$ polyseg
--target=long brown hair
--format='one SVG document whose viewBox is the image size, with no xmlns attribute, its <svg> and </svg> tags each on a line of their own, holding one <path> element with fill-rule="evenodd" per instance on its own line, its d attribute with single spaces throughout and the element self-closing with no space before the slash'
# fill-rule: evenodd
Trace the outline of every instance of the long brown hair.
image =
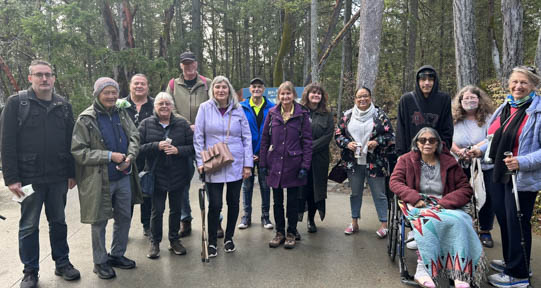
<svg viewBox="0 0 541 288">
<path fill-rule="evenodd" d="M 301 104 L 307 107 L 308 107 L 309 101 L 308 97 L 310 92 L 320 92 L 322 96 L 322 98 L 317 107 L 315 111 L 321 112 L 324 113 L 329 112 L 327 108 L 328 93 L 326 92 L 322 86 L 318 83 L 311 83 L 305 87 L 302 95 Z"/>
<path fill-rule="evenodd" d="M 452 109 L 453 123 L 455 124 L 462 121 L 466 119 L 467 113 L 463 108 L 461 104 L 462 98 L 463 100 L 463 96 L 467 91 L 478 96 L 479 102 L 477 110 L 475 116 L 478 126 L 481 127 L 484 125 L 487 118 L 490 115 L 494 112 L 494 108 L 491 100 L 488 96 L 485 91 L 476 86 L 472 85 L 467 85 L 458 92 L 455 96 L 452 105 Z"/>
</svg>

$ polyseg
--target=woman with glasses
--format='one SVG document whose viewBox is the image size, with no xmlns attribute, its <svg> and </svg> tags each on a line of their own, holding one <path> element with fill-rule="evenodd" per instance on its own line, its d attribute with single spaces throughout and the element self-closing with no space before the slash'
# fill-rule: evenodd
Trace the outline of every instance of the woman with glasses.
<svg viewBox="0 0 541 288">
<path fill-rule="evenodd" d="M 371 100 L 371 91 L 364 86 L 356 91 L 353 109 L 346 110 L 338 123 L 338 128 L 335 133 L 336 144 L 342 149 L 341 157 L 346 163 L 348 178 L 351 186 L 350 203 L 352 220 L 344 232 L 347 236 L 359 231 L 359 221 L 365 178 L 368 183 L 376 208 L 379 220 L 381 224 L 375 234 L 380 238 L 386 237 L 388 232 L 387 225 L 387 212 L 388 206 L 385 185 L 385 177 L 390 174 L 388 156 L 394 154 L 394 132 L 390 121 L 384 111 L 373 104 Z"/>
<path fill-rule="evenodd" d="M 478 288 L 483 273 L 482 257 L 482 246 L 472 224 L 472 219 L 466 212 L 459 210 L 470 201 L 473 191 L 464 172 L 452 155 L 443 146 L 442 140 L 435 129 L 428 127 L 424 127 L 416 134 L 411 143 L 411 151 L 401 156 L 390 178 L 390 188 L 400 199 L 400 207 L 404 215 L 411 224 L 417 244 L 419 253 L 417 270 L 413 279 L 422 287 L 436 287 L 433 279 L 440 275 L 444 275 L 454 280 L 455 287 L 460 288 L 470 287 L 469 282 L 475 283 Z"/>
<path fill-rule="evenodd" d="M 170 245 L 168 250 L 177 255 L 186 255 L 186 250 L 181 243 L 179 233 L 180 227 L 181 203 L 183 196 L 184 186 L 189 184 L 194 172 L 194 167 L 191 160 L 194 154 L 193 141 L 193 133 L 187 120 L 172 113 L 174 103 L 171 95 L 165 92 L 161 92 L 154 98 L 154 115 L 143 120 L 139 126 L 140 140 L 140 157 L 145 157 L 147 170 L 154 166 L 155 184 L 154 192 L 151 197 L 152 207 L 150 226 L 151 234 L 150 238 L 151 242 L 147 257 L 151 259 L 159 258 L 160 252 L 159 246 L 162 239 L 163 214 L 167 197 L 169 198 L 169 228 L 168 237 Z"/>
<path fill-rule="evenodd" d="M 488 129 L 488 121 L 494 110 L 491 100 L 485 92 L 477 86 L 469 85 L 459 91 L 453 100 L 452 105 L 452 110 L 454 126 L 453 142 L 450 150 L 452 154 L 462 166 L 467 177 L 470 178 L 470 166 L 472 158 L 466 153 L 474 147 L 479 146 L 485 143 Z M 492 248 L 494 244 L 490 231 L 493 229 L 494 215 L 490 194 L 492 190 L 493 180 L 492 182 L 493 165 L 482 161 L 481 164 L 486 191 L 486 196 L 484 204 L 478 213 L 480 230 L 478 235 L 484 247 Z"/>
</svg>

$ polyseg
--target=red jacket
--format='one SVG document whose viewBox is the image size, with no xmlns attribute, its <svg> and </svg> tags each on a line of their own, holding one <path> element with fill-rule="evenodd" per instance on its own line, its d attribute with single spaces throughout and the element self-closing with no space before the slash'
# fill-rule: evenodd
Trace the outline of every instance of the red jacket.
<svg viewBox="0 0 541 288">
<path fill-rule="evenodd" d="M 465 174 L 453 156 L 444 152 L 439 157 L 442 182 L 444 189 L 443 196 L 437 203 L 445 208 L 450 209 L 461 208 L 470 201 L 473 191 Z M 411 151 L 401 156 L 396 165 L 390 179 L 390 190 L 394 193 L 402 200 L 413 205 L 422 199 L 419 193 L 420 185 L 420 172 L 421 174 L 420 152 Z"/>
</svg>

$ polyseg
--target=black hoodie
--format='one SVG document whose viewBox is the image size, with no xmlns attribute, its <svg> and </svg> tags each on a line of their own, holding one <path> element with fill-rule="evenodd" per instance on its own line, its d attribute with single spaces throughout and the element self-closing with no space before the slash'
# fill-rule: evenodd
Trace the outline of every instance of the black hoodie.
<svg viewBox="0 0 541 288">
<path fill-rule="evenodd" d="M 453 132 L 453 126 L 451 110 L 451 99 L 449 95 L 439 91 L 439 79 L 436 72 L 433 67 L 429 65 L 425 65 L 417 70 L 416 77 L 415 91 L 408 92 L 401 96 L 399 104 L 396 134 L 396 146 L 397 154 L 401 155 L 410 151 L 412 138 L 416 135 L 419 130 L 425 127 L 431 127 L 437 130 L 447 147 L 451 147 Z M 425 98 L 420 88 L 417 75 L 424 70 L 431 70 L 435 76 L 434 85 L 429 97 Z M 416 98 L 418 105 L 414 101 Z"/>
</svg>

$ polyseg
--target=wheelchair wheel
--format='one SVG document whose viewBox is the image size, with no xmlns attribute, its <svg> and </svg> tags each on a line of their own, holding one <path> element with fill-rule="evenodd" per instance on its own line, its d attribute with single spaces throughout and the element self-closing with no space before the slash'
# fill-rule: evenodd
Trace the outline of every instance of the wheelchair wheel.
<svg viewBox="0 0 541 288">
<path fill-rule="evenodd" d="M 398 244 L 399 230 L 399 219 L 397 211 L 397 196 L 394 196 L 392 199 L 388 214 L 389 214 L 388 220 L 389 224 L 388 223 L 389 228 L 388 239 L 388 252 L 390 259 L 394 262 L 396 257 Z"/>
</svg>

